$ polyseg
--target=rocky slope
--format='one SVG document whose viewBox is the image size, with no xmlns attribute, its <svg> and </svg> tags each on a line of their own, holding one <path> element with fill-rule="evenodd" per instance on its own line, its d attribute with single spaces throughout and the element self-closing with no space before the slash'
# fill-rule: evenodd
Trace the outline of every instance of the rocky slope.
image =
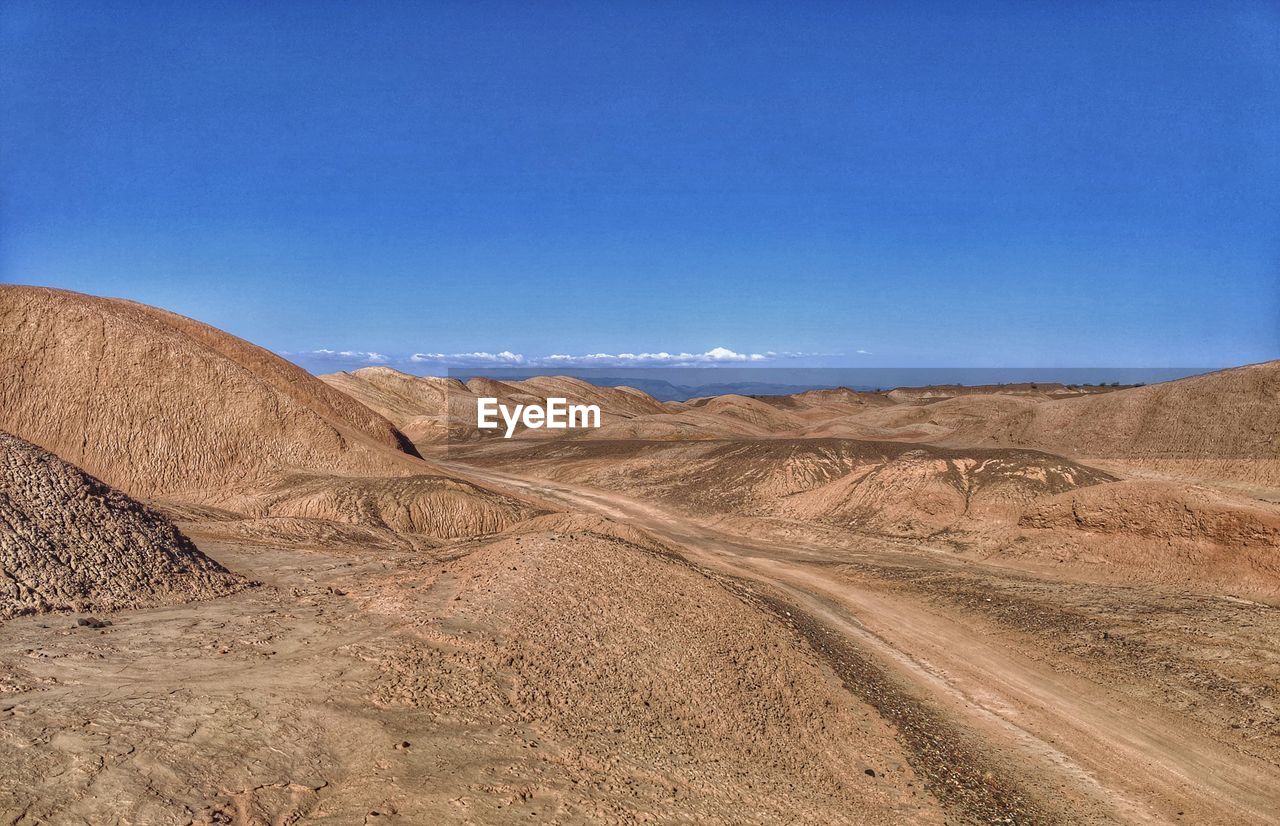
<svg viewBox="0 0 1280 826">
<path fill-rule="evenodd" d="M 8 434 L 0 433 L 0 619 L 31 613 L 62 610 L 101 611 L 176 603 L 222 595 L 238 588 L 240 580 L 200 552 L 164 517 L 44 450 Z"/>
</svg>

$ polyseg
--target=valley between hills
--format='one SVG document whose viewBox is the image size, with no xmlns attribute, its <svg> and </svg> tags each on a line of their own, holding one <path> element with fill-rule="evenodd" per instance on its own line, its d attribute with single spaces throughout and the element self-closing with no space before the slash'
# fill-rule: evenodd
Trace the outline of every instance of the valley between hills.
<svg viewBox="0 0 1280 826">
<path fill-rule="evenodd" d="M 317 377 L 228 333 L 154 307 L 43 288 L 0 285 L 0 823 L 258 824 L 615 823 L 1159 823 L 1280 823 L 1280 361 L 1131 389 L 1028 385 L 813 391 L 783 396 L 719 396 L 676 402 L 567 377 L 458 382 L 375 367 Z M 485 438 L 474 429 L 476 397 L 523 404 L 558 397 L 601 407 L 600 429 Z"/>
</svg>

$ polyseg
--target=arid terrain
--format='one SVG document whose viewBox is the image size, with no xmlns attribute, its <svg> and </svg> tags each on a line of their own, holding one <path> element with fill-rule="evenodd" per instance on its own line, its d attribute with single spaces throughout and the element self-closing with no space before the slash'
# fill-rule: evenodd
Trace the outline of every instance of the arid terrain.
<svg viewBox="0 0 1280 826">
<path fill-rule="evenodd" d="M 0 824 L 486 824 L 490 823 L 949 824 L 1280 824 L 1280 361 L 1142 387 L 949 386 L 658 401 L 639 390 L 556 376 L 510 381 L 422 378 L 379 367 L 316 377 L 263 349 L 201 323 L 144 305 L 41 288 L 0 286 Z M 480 436 L 474 411 L 480 395 L 523 404 L 558 396 L 601 407 L 604 426 L 588 431 L 527 431 L 510 440 Z"/>
</svg>

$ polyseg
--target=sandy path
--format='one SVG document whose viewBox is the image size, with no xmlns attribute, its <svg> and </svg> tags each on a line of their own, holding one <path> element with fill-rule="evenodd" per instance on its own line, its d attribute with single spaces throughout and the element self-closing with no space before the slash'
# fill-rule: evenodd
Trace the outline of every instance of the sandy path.
<svg viewBox="0 0 1280 826">
<path fill-rule="evenodd" d="M 427 551 L 389 552 L 348 545 L 306 549 L 211 539 L 198 540 L 211 556 L 262 583 L 226 597 L 169 607 L 112 612 L 109 626 L 89 627 L 62 613 L 19 617 L 0 626 L 0 824 L 109 823 L 280 826 L 291 824 L 699 823 L 770 826 L 776 823 L 943 824 L 951 815 L 930 793 L 892 727 L 842 685 L 824 659 L 796 642 L 787 627 L 722 583 L 667 553 L 581 530 L 531 529 Z"/>
<path fill-rule="evenodd" d="M 579 509 L 591 510 L 647 530 L 681 546 L 689 560 L 711 570 L 763 584 L 888 665 L 901 680 L 927 698 L 950 720 L 978 737 L 1002 759 L 1031 796 L 1060 802 L 1072 820 L 1142 823 L 1280 823 L 1280 767 L 1214 737 L 1214 732 L 1192 719 L 1149 705 L 1113 686 L 1056 667 L 1052 657 L 1027 655 L 1017 640 L 979 619 L 855 581 L 823 562 L 823 550 L 812 546 L 790 549 L 725 534 L 656 505 L 613 493 L 456 464 L 454 471 L 493 486 L 525 490 Z M 956 564 L 922 551 L 915 563 L 930 567 Z"/>
</svg>

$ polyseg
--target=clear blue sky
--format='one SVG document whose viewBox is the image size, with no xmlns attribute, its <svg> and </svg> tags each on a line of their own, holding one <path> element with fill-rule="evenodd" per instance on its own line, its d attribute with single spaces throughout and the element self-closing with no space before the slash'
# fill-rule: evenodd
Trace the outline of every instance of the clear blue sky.
<svg viewBox="0 0 1280 826">
<path fill-rule="evenodd" d="M 1273 3 L 829 3 L 32 2 L 7 0 L 0 9 L 0 279 L 132 298 L 194 316 L 278 351 L 373 351 L 398 364 L 410 353 L 620 354 L 658 351 L 822 354 L 803 363 L 863 365 L 1224 365 L 1280 357 L 1280 7 Z"/>
</svg>

